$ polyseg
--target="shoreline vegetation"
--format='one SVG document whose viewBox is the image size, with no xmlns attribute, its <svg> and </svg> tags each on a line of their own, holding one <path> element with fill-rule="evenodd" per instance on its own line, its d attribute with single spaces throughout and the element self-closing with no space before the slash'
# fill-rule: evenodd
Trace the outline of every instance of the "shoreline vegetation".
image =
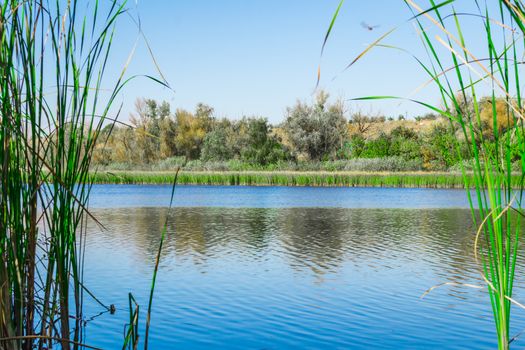
<svg viewBox="0 0 525 350">
<path fill-rule="evenodd" d="M 287 108 L 282 122 L 272 123 L 265 117 L 246 115 L 239 119 L 218 116 L 211 106 L 199 102 L 193 112 L 178 108 L 173 111 L 169 103 L 145 98 L 137 98 L 134 112 L 130 114 L 129 123 L 110 124 L 100 131 L 93 157 L 93 167 L 106 170 L 170 170 L 182 165 L 189 170 L 283 170 L 316 171 L 320 170 L 369 171 L 460 171 L 463 162 L 467 168 L 472 168 L 474 159 L 468 152 L 468 139 L 463 136 L 460 129 L 444 117 L 437 114 L 429 113 L 410 119 L 402 115 L 396 116 L 379 114 L 372 112 L 350 111 L 341 99 L 331 103 L 328 94 L 321 90 L 311 102 L 299 102 Z M 482 109 L 482 121 L 489 139 L 494 143 L 492 136 L 493 126 L 486 115 L 493 105 L 483 98 Z M 512 144 L 511 161 L 514 167 L 519 168 L 517 153 L 519 145 Z M 496 99 L 495 104 L 500 110 L 504 103 L 503 99 Z M 471 108 L 472 102 L 468 101 L 464 107 Z"/>
<path fill-rule="evenodd" d="M 328 171 L 181 171 L 178 176 L 178 185 L 207 185 L 230 186 L 278 186 L 301 187 L 379 187 L 412 188 L 461 189 L 465 188 L 465 180 L 461 173 L 443 172 L 382 172 Z M 89 178 L 96 184 L 172 184 L 175 171 L 119 171 L 92 172 Z M 512 178 L 513 187 L 518 188 L 521 181 L 521 176 L 515 174 Z M 470 188 L 475 188 L 473 174 L 465 174 Z"/>
</svg>

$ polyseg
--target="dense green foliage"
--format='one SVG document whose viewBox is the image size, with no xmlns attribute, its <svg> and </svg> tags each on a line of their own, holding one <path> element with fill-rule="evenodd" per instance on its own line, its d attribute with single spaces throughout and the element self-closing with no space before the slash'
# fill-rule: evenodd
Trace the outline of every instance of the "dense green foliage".
<svg viewBox="0 0 525 350">
<path fill-rule="evenodd" d="M 316 103 L 312 106 L 298 102 L 294 107 L 288 109 L 286 119 L 283 125 L 283 128 L 296 154 L 305 154 L 310 160 L 332 159 L 339 148 L 342 148 L 348 137 L 347 121 L 344 116 L 342 103 L 327 106 L 327 95 L 322 92 L 317 97 Z"/>
<path fill-rule="evenodd" d="M 190 167 L 200 170 L 280 169 L 289 170 L 329 169 L 315 164 L 337 164 L 334 170 L 407 171 L 419 170 L 438 171 L 460 168 L 460 162 L 469 158 L 466 138 L 447 120 L 431 114 L 420 117 L 416 120 L 396 120 L 382 116 L 366 115 L 359 111 L 346 116 L 343 102 L 329 103 L 327 95 L 321 92 L 312 104 L 301 102 L 287 109 L 284 121 L 278 125 L 272 125 L 264 117 L 244 117 L 239 120 L 214 117 L 213 108 L 200 103 L 193 112 L 179 109 L 171 113 L 169 103 L 140 98 L 136 104 L 136 112 L 130 117 L 131 125 L 117 125 L 103 130 L 97 146 L 94 163 L 103 169 L 140 169 L 163 170 L 174 169 L 187 159 Z M 364 159 L 373 159 L 374 167 L 355 167 Z M 481 110 L 492 108 L 488 105 Z"/>
</svg>

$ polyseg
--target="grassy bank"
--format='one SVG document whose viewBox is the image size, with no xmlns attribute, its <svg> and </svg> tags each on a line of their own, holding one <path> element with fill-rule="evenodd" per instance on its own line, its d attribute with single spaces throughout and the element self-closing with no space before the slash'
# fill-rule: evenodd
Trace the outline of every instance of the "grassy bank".
<svg viewBox="0 0 525 350">
<path fill-rule="evenodd" d="M 379 187 L 433 188 L 466 188 L 462 175 L 457 173 L 419 172 L 400 172 L 396 173 L 380 172 L 365 173 L 361 172 L 292 172 L 264 171 L 231 172 L 208 172 L 184 171 L 179 174 L 178 184 L 209 185 L 235 185 L 258 186 L 290 186 Z M 173 180 L 174 172 L 121 171 L 99 172 L 91 175 L 95 183 L 104 184 L 170 184 Z M 518 186 L 520 178 L 516 175 L 513 179 L 513 183 Z M 472 176 L 468 174 L 470 184 L 474 183 Z"/>
</svg>

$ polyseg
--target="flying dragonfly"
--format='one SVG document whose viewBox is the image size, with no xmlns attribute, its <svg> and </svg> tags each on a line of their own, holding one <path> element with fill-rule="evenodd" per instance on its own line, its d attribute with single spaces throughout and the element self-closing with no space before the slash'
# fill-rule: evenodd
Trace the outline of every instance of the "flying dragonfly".
<svg viewBox="0 0 525 350">
<path fill-rule="evenodd" d="M 379 25 L 370 25 L 365 22 L 361 22 L 361 26 L 366 29 L 370 31 L 374 30 L 374 29 L 379 27 Z"/>
</svg>

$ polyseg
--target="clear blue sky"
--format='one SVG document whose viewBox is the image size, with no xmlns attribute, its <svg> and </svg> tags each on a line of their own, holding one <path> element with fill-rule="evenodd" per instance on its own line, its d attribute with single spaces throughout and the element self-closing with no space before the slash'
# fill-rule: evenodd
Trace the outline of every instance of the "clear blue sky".
<svg viewBox="0 0 525 350">
<path fill-rule="evenodd" d="M 129 0 L 131 13 L 140 15 L 143 28 L 163 72 L 175 90 L 175 94 L 145 79 L 137 80 L 126 88 L 120 100 L 124 103 L 122 119 L 127 119 L 136 97 L 145 97 L 169 101 L 173 108 L 193 109 L 196 103 L 203 102 L 213 106 L 218 117 L 240 118 L 244 115 L 261 115 L 276 123 L 283 120 L 287 106 L 293 105 L 297 99 L 309 100 L 316 83 L 316 73 L 322 41 L 339 0 L 138 0 Z M 322 77 L 320 87 L 328 91 L 333 98 L 348 98 L 371 95 L 388 95 L 407 96 L 428 78 L 407 54 L 392 50 L 377 48 L 346 72 L 338 74 L 354 57 L 384 32 L 397 25 L 402 25 L 385 43 L 401 46 L 418 55 L 425 54 L 412 25 L 402 23 L 412 15 L 402 0 L 381 0 L 367 1 L 347 0 L 344 4 L 322 58 Z M 349 103 L 350 111 L 359 108 L 365 111 L 371 110 L 394 116 L 407 113 L 410 117 L 427 111 L 409 102 L 388 101 L 361 104 Z M 137 36 L 137 30 L 129 19 L 123 17 L 119 25 L 114 57 L 115 69 L 124 62 Z M 141 42 L 129 70 L 130 74 L 140 73 L 157 75 L 145 45 Z M 414 97 L 436 103 L 438 94 L 431 88 L 427 88 Z M 371 32 L 361 27 L 361 21 L 381 26 Z M 418 0 L 422 6 L 428 6 L 427 0 Z"/>
</svg>

